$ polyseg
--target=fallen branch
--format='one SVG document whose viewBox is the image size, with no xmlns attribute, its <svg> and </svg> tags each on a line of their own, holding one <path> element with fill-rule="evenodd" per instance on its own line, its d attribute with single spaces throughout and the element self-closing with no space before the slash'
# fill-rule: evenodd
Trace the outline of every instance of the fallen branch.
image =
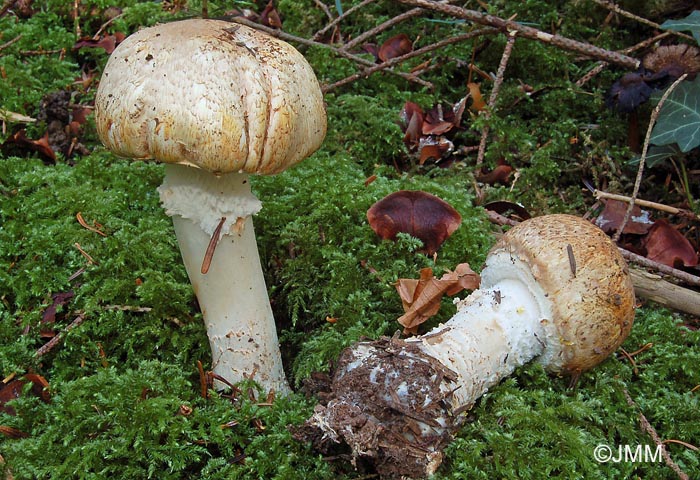
<svg viewBox="0 0 700 480">
<path fill-rule="evenodd" d="M 630 271 L 635 291 L 638 297 L 642 297 L 655 302 L 665 307 L 684 312 L 700 317 L 700 292 L 681 287 L 665 280 L 659 275 L 637 268 L 631 267 Z"/>
<path fill-rule="evenodd" d="M 639 206 L 654 209 L 675 215 L 677 215 L 694 220 L 700 220 L 700 216 L 697 215 L 690 210 L 682 209 L 655 202 L 639 199 L 635 199 L 634 203 Z M 627 203 L 633 201 L 630 197 L 622 195 L 610 193 L 598 190 L 594 190 L 593 193 L 596 199 L 606 199 L 615 200 Z"/>
<path fill-rule="evenodd" d="M 367 67 L 374 67 L 376 64 L 361 57 L 330 45 L 289 34 L 282 31 L 253 22 L 242 17 L 233 17 L 230 21 L 237 23 L 262 31 L 270 35 L 283 40 L 313 47 L 317 47 L 330 50 L 340 56 Z M 433 84 L 419 78 L 414 75 L 397 71 L 387 70 L 387 72 L 401 77 L 407 80 L 428 88 L 432 88 Z"/>
<path fill-rule="evenodd" d="M 401 3 L 415 7 L 419 7 L 445 14 L 455 18 L 467 20 L 472 22 L 497 28 L 503 32 L 517 31 L 519 36 L 556 46 L 563 49 L 615 64 L 628 69 L 637 69 L 641 61 L 617 52 L 608 50 L 583 42 L 578 41 L 523 25 L 517 22 L 451 5 L 430 0 L 399 0 Z"/>
<path fill-rule="evenodd" d="M 651 437 L 653 441 L 661 450 L 661 454 L 667 466 L 673 470 L 681 480 L 689 480 L 688 475 L 680 469 L 680 467 L 673 460 L 667 450 L 664 442 L 660 438 L 655 429 L 641 411 L 630 395 L 626 388 L 623 388 L 623 393 L 629 406 L 639 409 L 639 421 L 643 431 Z"/>
<path fill-rule="evenodd" d="M 496 32 L 496 30 L 491 28 L 477 30 L 443 40 L 391 59 L 379 64 L 372 64 L 372 66 L 364 70 L 321 88 L 324 93 L 357 80 L 361 78 L 365 78 L 378 71 L 382 71 L 401 63 L 411 58 L 425 54 L 451 44 L 457 43 L 468 40 L 475 37 L 485 35 Z"/>
</svg>

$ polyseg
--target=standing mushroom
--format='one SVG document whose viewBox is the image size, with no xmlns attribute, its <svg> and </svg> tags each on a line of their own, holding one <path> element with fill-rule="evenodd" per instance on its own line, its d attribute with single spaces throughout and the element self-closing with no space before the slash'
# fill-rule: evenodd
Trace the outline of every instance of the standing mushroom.
<svg viewBox="0 0 700 480">
<path fill-rule="evenodd" d="M 616 247 L 602 231 L 587 221 L 568 215 L 550 215 L 525 221 L 505 234 L 490 251 L 483 271 L 481 287 L 459 303 L 457 312 L 453 318 L 424 335 L 403 340 L 396 338 L 359 343 L 345 350 L 338 361 L 325 405 L 319 405 L 297 437 L 313 441 L 317 449 L 326 450 L 336 443 L 347 443 L 354 457 L 374 463 L 381 476 L 420 478 L 432 474 L 442 462 L 441 449 L 464 419 L 461 413 L 470 409 L 478 398 L 521 365 L 536 359 L 552 372 L 577 376 L 601 362 L 624 341 L 633 323 L 635 298 L 626 264 Z"/>
<path fill-rule="evenodd" d="M 325 110 L 319 83 L 306 59 L 290 45 L 248 27 L 222 21 L 194 19 L 163 24 L 142 30 L 125 39 L 109 58 L 94 101 L 97 132 L 107 148 L 119 156 L 165 162 L 165 179 L 158 192 L 168 215 L 172 216 L 184 263 L 202 311 L 211 345 L 214 372 L 232 383 L 251 377 L 264 387 L 283 394 L 289 391 L 282 365 L 275 326 L 260 263 L 251 216 L 259 211 L 262 205 L 251 193 L 248 174 L 276 174 L 304 159 L 320 147 L 326 132 Z"/>
</svg>

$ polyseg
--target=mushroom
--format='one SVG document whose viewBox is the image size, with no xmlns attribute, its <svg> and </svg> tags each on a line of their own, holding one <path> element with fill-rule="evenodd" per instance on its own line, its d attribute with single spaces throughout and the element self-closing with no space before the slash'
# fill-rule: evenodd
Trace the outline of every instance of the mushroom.
<svg viewBox="0 0 700 480">
<path fill-rule="evenodd" d="M 397 233 L 407 233 L 419 239 L 423 242 L 425 252 L 429 255 L 433 255 L 461 224 L 461 215 L 448 203 L 436 196 L 423 191 L 410 191 L 402 190 L 390 194 L 373 204 L 367 212 L 368 221 L 372 229 L 383 239 L 396 240 Z"/>
<path fill-rule="evenodd" d="M 250 28 L 224 21 L 193 19 L 146 28 L 126 38 L 112 54 L 104 70 L 95 99 L 96 130 L 105 146 L 117 155 L 141 160 L 150 159 L 166 163 L 164 181 L 158 192 L 167 214 L 171 216 L 184 262 L 206 324 L 211 347 L 214 373 L 232 383 L 251 377 L 265 388 L 284 394 L 289 391 L 282 364 L 275 325 L 260 264 L 251 216 L 259 211 L 262 205 L 251 192 L 248 174 L 276 174 L 304 159 L 320 147 L 326 132 L 325 109 L 319 83 L 306 59 L 290 45 Z"/>
<path fill-rule="evenodd" d="M 523 364 L 536 360 L 551 372 L 577 376 L 601 362 L 622 343 L 630 331 L 633 321 L 635 300 L 631 280 L 624 260 L 611 240 L 593 224 L 571 215 L 549 215 L 528 220 L 508 231 L 490 251 L 483 270 L 481 288 L 458 303 L 458 311 L 450 320 L 424 335 L 401 340 L 397 337 L 355 344 L 341 353 L 331 383 L 331 389 L 297 436 L 314 442 L 316 448 L 326 450 L 336 443 L 347 443 L 354 457 L 373 463 L 382 477 L 391 478 L 428 476 L 436 470 L 442 459 L 441 449 L 464 420 L 462 413 L 470 409 L 479 397 Z"/>
</svg>

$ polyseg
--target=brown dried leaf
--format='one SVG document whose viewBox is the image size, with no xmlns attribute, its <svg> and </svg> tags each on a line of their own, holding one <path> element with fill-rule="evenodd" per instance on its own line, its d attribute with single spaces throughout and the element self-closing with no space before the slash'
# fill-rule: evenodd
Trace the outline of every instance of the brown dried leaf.
<svg viewBox="0 0 700 480">
<path fill-rule="evenodd" d="M 281 18 L 278 11 L 274 5 L 273 0 L 270 0 L 260 15 L 260 23 L 266 26 L 277 29 L 282 29 L 282 23 Z"/>
<path fill-rule="evenodd" d="M 413 49 L 413 45 L 410 39 L 407 35 L 402 33 L 394 36 L 386 40 L 379 49 L 377 55 L 382 62 L 410 53 Z"/>
<path fill-rule="evenodd" d="M 399 279 L 396 284 L 396 288 L 402 301 L 405 314 L 398 319 L 399 323 L 404 326 L 404 333 L 416 333 L 419 325 L 423 323 L 438 312 L 444 295 L 452 296 L 463 290 L 472 290 L 478 288 L 481 278 L 471 269 L 466 262 L 458 265 L 454 271 L 450 271 L 438 279 L 434 277 L 430 268 L 425 268 L 420 271 L 420 279 Z"/>
<path fill-rule="evenodd" d="M 5 403 L 20 398 L 24 387 L 27 383 L 32 383 L 31 393 L 37 396 L 46 402 L 50 402 L 49 385 L 43 376 L 35 374 L 26 374 L 22 378 L 12 380 L 4 384 L 0 390 L 0 411 L 12 415 L 16 414 L 14 409 Z"/>
<path fill-rule="evenodd" d="M 628 203 L 617 200 L 607 200 L 604 209 L 598 217 L 595 222 L 597 226 L 607 233 L 613 233 L 617 231 L 621 225 L 628 207 Z M 637 205 L 635 205 L 622 233 L 627 234 L 643 235 L 647 233 L 653 224 L 648 211 L 642 209 Z"/>
<path fill-rule="evenodd" d="M 676 268 L 681 267 L 693 267 L 698 265 L 698 256 L 695 250 L 688 240 L 677 230 L 664 219 L 659 219 L 654 224 L 649 231 L 644 243 L 647 251 L 647 258 L 654 261 Z"/>
<path fill-rule="evenodd" d="M 17 132 L 4 141 L 3 146 L 11 144 L 17 145 L 20 148 L 26 148 L 38 152 L 50 160 L 54 162 L 56 161 L 55 153 L 49 144 L 49 137 L 47 132 L 38 140 L 32 140 L 26 137 L 26 131 L 22 129 Z"/>
</svg>

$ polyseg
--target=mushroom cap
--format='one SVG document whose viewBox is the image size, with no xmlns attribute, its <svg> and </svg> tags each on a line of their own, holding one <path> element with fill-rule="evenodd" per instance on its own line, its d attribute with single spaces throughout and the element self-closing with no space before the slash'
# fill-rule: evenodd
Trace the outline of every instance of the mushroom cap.
<svg viewBox="0 0 700 480">
<path fill-rule="evenodd" d="M 547 318 L 542 320 L 547 338 L 541 340 L 544 344 L 544 351 L 538 359 L 549 371 L 576 374 L 591 368 L 601 362 L 621 344 L 630 332 L 634 318 L 635 300 L 633 287 L 626 263 L 616 246 L 602 230 L 586 220 L 570 215 L 546 215 L 525 221 L 508 231 L 493 247 L 486 262 L 487 266 L 482 273 L 482 288 L 494 285 L 511 271 L 520 268 L 536 282 L 536 289 L 545 299 Z"/>
<path fill-rule="evenodd" d="M 461 215 L 448 203 L 436 196 L 423 191 L 401 190 L 390 194 L 373 204 L 366 213 L 368 222 L 373 230 L 383 239 L 395 240 L 399 232 L 407 233 L 423 241 L 425 253 L 433 255 L 461 224 Z"/>
<path fill-rule="evenodd" d="M 216 174 L 239 172 L 258 174 L 278 173 L 302 160 L 319 148 L 326 133 L 326 114 L 319 83 L 306 59 L 289 44 L 245 26 L 218 20 L 191 19 L 163 24 L 141 30 L 126 38 L 113 52 L 104 70 L 95 99 L 95 116 L 98 135 L 106 147 L 119 156 L 195 166 Z"/>
</svg>

